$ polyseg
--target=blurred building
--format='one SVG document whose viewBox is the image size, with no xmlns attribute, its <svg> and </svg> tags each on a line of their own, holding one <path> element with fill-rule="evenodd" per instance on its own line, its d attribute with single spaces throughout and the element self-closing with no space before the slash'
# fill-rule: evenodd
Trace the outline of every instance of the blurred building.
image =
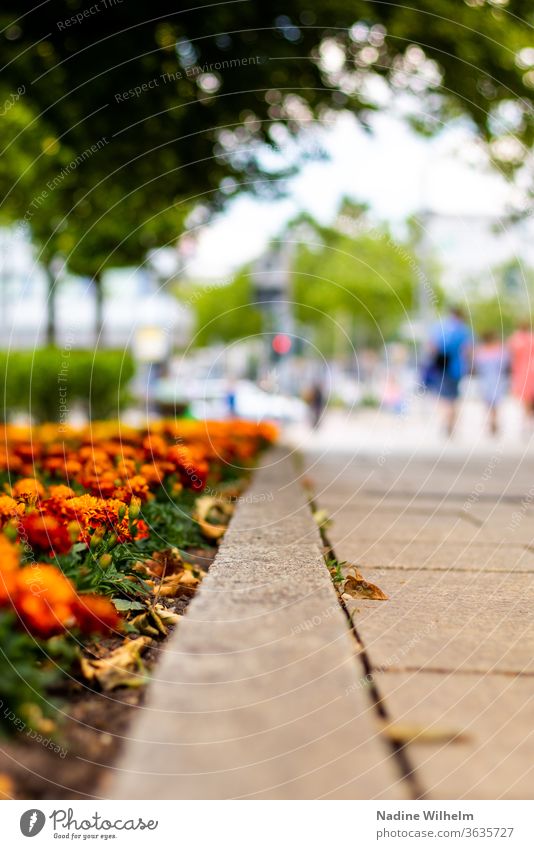
<svg viewBox="0 0 534 849">
<path fill-rule="evenodd" d="M 486 214 L 448 214 L 424 209 L 416 217 L 419 224 L 421 237 L 420 250 L 423 255 L 436 258 L 440 266 L 441 280 L 446 291 L 458 292 L 466 282 L 476 279 L 483 282 L 485 276 L 488 280 L 488 288 L 491 288 L 491 271 L 511 261 L 516 261 L 528 268 L 534 268 L 534 222 L 528 217 L 514 223 L 490 211 Z"/>
<path fill-rule="evenodd" d="M 103 275 L 104 295 L 104 327 L 100 347 L 123 349 L 132 346 L 141 360 L 158 361 L 164 358 L 163 353 L 177 346 L 186 344 L 190 336 L 192 320 L 189 310 L 179 304 L 178 300 L 166 291 L 154 270 L 142 269 L 112 269 Z M 0 234 L 0 348 L 30 348 L 46 345 L 46 328 L 48 285 L 45 273 L 35 260 L 33 250 L 22 235 L 4 229 Z M 93 348 L 95 343 L 96 298 L 93 285 L 90 280 L 60 273 L 56 294 L 56 340 L 58 345 L 76 348 Z"/>
</svg>

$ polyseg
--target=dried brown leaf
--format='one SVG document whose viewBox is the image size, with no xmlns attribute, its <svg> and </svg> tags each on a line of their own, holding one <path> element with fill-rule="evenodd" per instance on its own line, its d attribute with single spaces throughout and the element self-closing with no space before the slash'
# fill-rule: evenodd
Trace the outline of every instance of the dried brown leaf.
<svg viewBox="0 0 534 849">
<path fill-rule="evenodd" d="M 327 511 L 323 509 L 318 509 L 313 514 L 313 518 L 318 527 L 325 530 L 331 526 L 332 522 Z"/>
<path fill-rule="evenodd" d="M 145 635 L 133 640 L 127 640 L 118 648 L 113 651 L 106 657 L 96 660 L 92 660 L 82 657 L 80 663 L 82 673 L 87 681 L 96 681 L 105 692 L 120 686 L 137 687 L 145 683 L 145 677 L 144 667 L 141 655 L 152 642 L 151 638 Z"/>
<path fill-rule="evenodd" d="M 234 505 L 224 499 L 208 496 L 203 496 L 196 499 L 194 518 L 198 521 L 201 532 L 207 539 L 216 540 L 220 539 L 224 534 L 230 519 L 234 511 Z"/>
<path fill-rule="evenodd" d="M 391 723 L 383 725 L 383 732 L 387 737 L 393 741 L 401 744 L 414 743 L 435 744 L 457 742 L 466 742 L 469 738 L 464 732 L 458 729 L 434 727 L 426 727 L 415 724 L 401 723 Z"/>
<path fill-rule="evenodd" d="M 177 613 L 161 604 L 156 604 L 154 607 L 155 612 L 157 613 L 164 625 L 169 626 L 177 625 L 183 615 Z"/>
<path fill-rule="evenodd" d="M 184 567 L 183 559 L 177 548 L 171 548 L 155 552 L 149 560 L 144 562 L 150 573 L 158 577 L 167 576 L 182 571 Z"/>
<path fill-rule="evenodd" d="M 195 591 L 201 580 L 188 570 L 184 570 L 182 573 L 164 578 L 159 585 L 155 587 L 154 591 L 158 597 L 177 597 L 181 595 L 192 595 Z"/>
<path fill-rule="evenodd" d="M 366 580 L 358 572 L 358 577 L 351 575 L 347 577 L 344 583 L 342 592 L 353 598 L 361 599 L 380 600 L 387 600 L 388 596 L 376 585 Z"/>
<path fill-rule="evenodd" d="M 131 624 L 142 634 L 157 638 L 163 636 L 167 636 L 168 632 L 159 614 L 153 609 L 147 609 L 146 611 L 136 616 L 131 620 Z"/>
</svg>

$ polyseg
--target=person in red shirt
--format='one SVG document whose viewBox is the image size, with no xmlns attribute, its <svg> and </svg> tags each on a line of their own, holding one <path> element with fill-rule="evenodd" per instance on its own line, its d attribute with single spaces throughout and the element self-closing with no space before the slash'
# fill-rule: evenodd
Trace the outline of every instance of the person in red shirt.
<svg viewBox="0 0 534 849">
<path fill-rule="evenodd" d="M 520 324 L 517 330 L 513 333 L 508 342 L 508 348 L 510 353 L 511 389 L 514 396 L 520 400 L 527 415 L 531 420 L 534 416 L 534 335 L 530 323 L 526 321 Z"/>
</svg>

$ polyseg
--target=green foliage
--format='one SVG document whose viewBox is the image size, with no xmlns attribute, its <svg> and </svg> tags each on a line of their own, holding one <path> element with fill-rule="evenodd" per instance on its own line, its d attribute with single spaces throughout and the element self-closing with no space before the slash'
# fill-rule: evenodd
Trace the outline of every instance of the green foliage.
<svg viewBox="0 0 534 849">
<path fill-rule="evenodd" d="M 533 139 L 533 125 L 529 118 L 533 76 L 517 54 L 532 43 L 529 0 L 510 0 L 505 4 L 451 0 L 421 0 L 414 6 L 357 0 L 283 0 L 209 5 L 182 10 L 164 0 L 153 0 L 148 16 L 143 4 L 118 3 L 73 20 L 82 7 L 72 0 L 58 0 L 21 13 L 20 2 L 5 0 L 0 11 L 2 75 L 0 98 L 6 147 L 0 160 L 0 186 L 5 220 L 26 220 L 45 261 L 62 252 L 72 270 L 98 277 L 106 266 L 141 263 L 148 248 L 167 243 L 180 233 L 189 210 L 200 200 L 207 211 L 217 210 L 240 189 L 267 195 L 279 190 L 278 178 L 288 171 L 287 157 L 269 158 L 269 167 L 262 166 L 257 154 L 262 145 L 278 150 L 282 124 L 289 139 L 330 109 L 348 108 L 365 121 L 375 107 L 365 78 L 382 77 L 394 92 L 412 91 L 425 105 L 413 122 L 423 132 L 437 131 L 449 117 L 465 112 L 483 136 L 489 140 L 515 133 L 527 152 Z M 326 38 L 337 51 L 334 70 L 319 58 Z M 512 130 L 499 109 L 513 101 L 517 114 Z M 16 102 L 9 100 L 23 85 L 26 91 Z M 210 71 L 211 91 L 200 68 Z"/>
<path fill-rule="evenodd" d="M 196 316 L 194 343 L 200 346 L 221 342 L 229 342 L 260 333 L 262 326 L 261 312 L 251 303 L 254 299 L 249 269 L 242 269 L 232 282 L 224 286 L 215 288 L 206 287 L 197 297 L 192 299 Z"/>
<path fill-rule="evenodd" d="M 345 580 L 345 576 L 343 572 L 343 566 L 346 564 L 333 558 L 327 561 L 327 565 L 331 575 L 332 579 L 335 584 L 340 584 Z"/>
<path fill-rule="evenodd" d="M 16 617 L 13 612 L 0 610 L 0 735 L 11 735 L 17 731 L 23 731 L 34 724 L 40 715 L 48 715 L 53 707 L 46 695 L 46 690 L 61 677 L 61 672 L 71 666 L 77 654 L 75 643 L 57 637 L 46 641 L 38 640 L 16 627 Z"/>
<path fill-rule="evenodd" d="M 128 386 L 134 374 L 134 362 L 129 354 L 117 351 L 62 351 L 53 347 L 34 351 L 0 352 L 0 390 L 2 394 L 1 412 L 4 419 L 13 412 L 29 413 L 35 421 L 60 421 L 65 417 L 65 406 L 70 410 L 75 405 L 81 405 L 93 419 L 102 418 L 112 415 L 118 416 L 122 408 L 128 401 Z"/>
<path fill-rule="evenodd" d="M 200 531 L 198 523 L 192 519 L 194 497 L 188 493 L 183 492 L 176 503 L 164 497 L 145 503 L 142 508 L 141 516 L 147 524 L 150 531 L 150 537 L 148 541 L 141 541 L 137 544 L 141 550 L 145 549 L 149 552 L 175 547 L 181 550 L 191 547 L 200 547 L 206 545 L 206 541 Z"/>
<path fill-rule="evenodd" d="M 504 339 L 514 330 L 520 321 L 531 321 L 532 303 L 534 292 L 534 271 L 513 259 L 495 267 L 488 277 L 467 280 L 464 285 L 464 297 L 463 301 L 465 312 L 477 335 L 492 331 Z"/>
<path fill-rule="evenodd" d="M 476 335 L 480 336 L 488 332 L 493 332 L 500 338 L 505 338 L 511 334 L 516 327 L 519 317 L 517 307 L 508 299 L 504 300 L 495 296 L 490 298 L 473 300 L 469 301 L 469 319 Z"/>
<path fill-rule="evenodd" d="M 345 347 L 351 344 L 380 344 L 393 336 L 402 322 L 406 320 L 415 303 L 416 273 L 417 265 L 408 247 L 396 242 L 385 228 L 368 228 L 362 215 L 356 218 L 344 215 L 342 228 L 322 227 L 313 221 L 309 234 L 298 246 L 293 266 L 292 280 L 297 316 L 302 323 L 316 329 L 318 346 L 325 352 L 333 352 L 342 337 L 341 326 L 350 337 L 344 341 Z"/>
</svg>

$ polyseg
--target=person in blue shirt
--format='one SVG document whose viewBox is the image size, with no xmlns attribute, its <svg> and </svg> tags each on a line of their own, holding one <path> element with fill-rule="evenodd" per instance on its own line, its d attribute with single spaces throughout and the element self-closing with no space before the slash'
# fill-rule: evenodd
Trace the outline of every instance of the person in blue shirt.
<svg viewBox="0 0 534 849">
<path fill-rule="evenodd" d="M 429 361 L 426 368 L 425 381 L 428 388 L 435 392 L 443 401 L 445 405 L 447 435 L 452 435 L 456 423 L 460 381 L 471 369 L 473 342 L 472 334 L 464 318 L 462 310 L 457 307 L 452 307 L 447 315 L 432 328 L 430 339 L 430 352 Z"/>
</svg>

